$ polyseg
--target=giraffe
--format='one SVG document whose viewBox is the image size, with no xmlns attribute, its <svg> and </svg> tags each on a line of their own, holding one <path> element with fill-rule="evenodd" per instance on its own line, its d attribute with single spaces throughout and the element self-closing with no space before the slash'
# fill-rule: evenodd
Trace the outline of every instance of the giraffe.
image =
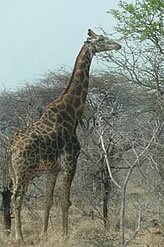
<svg viewBox="0 0 164 247">
<path fill-rule="evenodd" d="M 61 166 L 63 167 L 64 172 L 63 176 L 62 195 L 62 200 L 61 204 L 62 210 L 62 220 L 63 234 L 68 235 L 68 215 L 69 207 L 71 206 L 70 195 L 71 184 L 75 174 L 77 162 L 80 151 L 80 145 L 76 133 L 76 129 L 79 121 L 83 113 L 88 90 L 89 78 L 89 72 L 92 59 L 95 54 L 100 52 L 112 50 L 119 50 L 122 46 L 106 36 L 96 34 L 96 33 L 89 28 L 87 41 L 85 41 L 76 59 L 73 71 L 67 86 L 58 98 L 48 105 L 45 111 L 39 120 L 26 128 L 16 132 L 11 139 L 9 150 L 10 148 L 11 161 L 13 172 L 13 193 L 12 200 L 15 217 L 15 237 L 16 241 L 24 241 L 21 226 L 21 210 L 23 197 L 27 190 L 29 182 L 41 171 L 46 171 L 48 175 L 46 187 L 46 204 L 43 227 L 43 232 L 46 232 L 48 227 L 48 219 L 53 200 L 53 194 L 57 176 Z"/>
</svg>

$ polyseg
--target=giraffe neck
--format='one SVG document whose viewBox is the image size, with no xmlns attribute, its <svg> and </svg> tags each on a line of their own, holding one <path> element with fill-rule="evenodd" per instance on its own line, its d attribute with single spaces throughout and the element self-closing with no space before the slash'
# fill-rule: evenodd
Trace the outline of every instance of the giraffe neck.
<svg viewBox="0 0 164 247">
<path fill-rule="evenodd" d="M 43 115 L 41 116 L 40 121 L 43 123 L 48 123 L 48 122 L 52 125 L 56 126 L 56 123 L 59 122 L 58 118 L 62 119 L 66 119 L 67 116 L 67 121 L 65 120 L 62 124 L 64 125 L 66 121 L 68 123 L 69 120 L 69 128 L 73 129 L 76 128 L 80 118 L 83 113 L 87 95 L 88 92 L 89 74 L 90 65 L 92 60 L 93 55 L 90 49 L 90 48 L 89 44 L 85 43 L 81 49 L 75 63 L 75 65 L 70 79 L 68 85 L 61 95 L 48 106 L 47 109 Z"/>
<path fill-rule="evenodd" d="M 77 113 L 78 114 L 76 114 L 78 118 L 82 115 L 88 91 L 89 77 L 89 72 L 92 59 L 93 55 L 90 47 L 86 42 L 81 49 L 75 63 L 74 69 L 67 87 L 64 91 L 62 95 L 63 99 L 67 102 L 67 101 L 73 104 L 74 108 Z"/>
</svg>

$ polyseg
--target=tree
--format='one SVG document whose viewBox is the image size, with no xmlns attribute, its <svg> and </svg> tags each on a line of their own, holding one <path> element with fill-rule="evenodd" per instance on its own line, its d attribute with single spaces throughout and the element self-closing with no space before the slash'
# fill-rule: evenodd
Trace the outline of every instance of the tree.
<svg viewBox="0 0 164 247">
<path fill-rule="evenodd" d="M 164 27 L 163 28 L 164 8 L 164 2 L 161 0 L 136 0 L 135 4 L 131 3 L 127 3 L 126 1 L 120 1 L 118 6 L 122 9 L 120 10 L 111 10 L 111 12 L 117 20 L 119 24 L 116 29 L 119 33 L 121 33 L 127 37 L 132 37 L 141 41 L 145 41 L 147 40 L 151 41 L 159 51 L 160 53 L 164 54 L 164 51 L 162 47 L 163 43 Z"/>
<path fill-rule="evenodd" d="M 121 53 L 122 59 L 117 60 L 117 64 L 125 71 L 126 71 L 129 77 L 131 77 L 132 81 L 139 84 L 151 89 L 156 89 L 157 94 L 159 99 L 163 97 L 164 91 L 164 81 L 163 76 L 164 66 L 164 62 L 163 58 L 164 52 L 163 46 L 164 42 L 164 30 L 163 26 L 164 10 L 164 2 L 161 0 L 147 0 L 141 1 L 137 0 L 134 4 L 132 3 L 128 3 L 125 1 L 120 1 L 119 4 L 120 9 L 116 10 L 111 10 L 110 13 L 116 18 L 117 22 L 116 30 L 119 34 L 121 36 L 123 48 Z"/>
<path fill-rule="evenodd" d="M 142 96 L 145 92 L 146 99 L 147 98 L 141 110 L 141 113 L 148 113 L 152 117 L 147 126 L 152 126 L 149 128 L 154 129 L 159 128 L 158 141 L 154 147 L 157 153 L 157 145 L 159 153 L 161 149 L 160 145 L 163 146 L 162 135 L 163 137 L 164 114 L 164 64 L 164 58 L 163 60 L 164 51 L 163 47 L 164 41 L 164 29 L 163 25 L 164 15 L 164 2 L 161 0 L 136 0 L 135 3 L 128 3 L 125 1 L 120 1 L 119 4 L 120 9 L 110 11 L 117 20 L 117 24 L 116 29 L 121 37 L 122 38 L 123 48 L 118 57 L 109 56 L 113 63 L 117 64 L 119 73 L 127 80 L 133 84 L 137 84 L 142 91 Z M 151 133 L 144 131 L 144 134 L 151 136 Z M 159 170 L 162 169 L 160 164 Z M 153 155 L 154 158 L 157 155 Z"/>
<path fill-rule="evenodd" d="M 113 71 L 115 71 L 122 76 L 122 81 L 131 84 L 134 95 L 134 100 L 137 96 L 140 101 L 137 105 L 138 111 L 135 110 L 135 103 L 131 110 L 131 116 L 128 117 L 128 125 L 133 125 L 132 131 L 135 138 L 133 149 L 133 155 L 134 161 L 130 160 L 126 157 L 127 161 L 132 168 L 135 163 L 135 169 L 139 170 L 140 174 L 143 178 L 143 188 L 148 185 L 150 189 L 154 191 L 156 195 L 158 194 L 161 201 L 163 200 L 163 192 L 162 185 L 164 184 L 163 175 L 163 163 L 164 159 L 163 154 L 164 143 L 163 139 L 164 133 L 164 73 L 164 58 L 163 60 L 164 51 L 163 47 L 164 41 L 164 30 L 163 26 L 164 14 L 164 2 L 160 0 L 136 0 L 135 3 L 128 3 L 125 1 L 119 1 L 119 9 L 108 11 L 116 18 L 117 22 L 116 30 L 121 40 L 122 48 L 118 56 L 111 54 L 106 54 L 105 58 L 111 65 L 114 61 Z M 124 223 L 125 217 L 124 212 L 126 203 L 123 203 L 122 209 L 122 221 L 120 225 L 122 229 L 122 246 L 126 246 L 129 241 L 125 241 L 124 236 Z M 127 193 L 125 189 L 124 193 L 124 201 Z M 134 116 L 135 122 L 132 121 Z M 128 177 L 129 181 L 132 177 Z"/>
</svg>

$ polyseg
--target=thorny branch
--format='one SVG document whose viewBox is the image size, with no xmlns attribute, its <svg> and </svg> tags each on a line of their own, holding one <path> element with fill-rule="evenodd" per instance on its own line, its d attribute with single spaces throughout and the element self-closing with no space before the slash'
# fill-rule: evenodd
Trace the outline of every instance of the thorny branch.
<svg viewBox="0 0 164 247">
<path fill-rule="evenodd" d="M 125 241 L 125 217 L 126 199 L 126 192 L 128 183 L 131 175 L 134 169 L 139 163 L 140 160 L 150 147 L 154 140 L 159 130 L 159 127 L 157 127 L 154 131 L 150 140 L 150 141 L 144 149 L 138 156 L 135 151 L 136 158 L 132 165 L 125 159 L 125 160 L 128 164 L 130 167 L 130 168 L 127 174 L 123 184 L 122 186 L 121 197 L 120 215 L 120 227 L 121 243 L 121 247 L 125 247 L 126 246 L 134 239 L 138 232 L 140 227 L 141 221 L 141 212 L 139 213 L 138 224 L 138 225 L 136 229 L 132 235 L 129 239 Z M 133 146 L 133 150 L 134 152 L 134 148 Z"/>
</svg>

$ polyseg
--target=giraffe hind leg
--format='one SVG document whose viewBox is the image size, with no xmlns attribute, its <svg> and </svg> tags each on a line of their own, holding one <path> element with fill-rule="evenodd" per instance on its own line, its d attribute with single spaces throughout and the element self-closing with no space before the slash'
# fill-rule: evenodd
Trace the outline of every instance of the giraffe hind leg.
<svg viewBox="0 0 164 247">
<path fill-rule="evenodd" d="M 56 170 L 52 172 L 52 171 L 48 173 L 47 177 L 46 190 L 46 200 L 44 220 L 43 227 L 43 235 L 47 232 L 48 226 L 49 217 L 51 206 L 52 208 L 53 201 L 54 187 L 55 189 L 56 180 L 58 173 L 59 170 L 57 168 Z"/>
<path fill-rule="evenodd" d="M 69 175 L 64 175 L 63 182 L 63 192 L 62 209 L 62 221 L 63 231 L 63 235 L 66 236 L 68 235 L 68 214 L 69 208 L 71 205 L 72 204 L 70 200 L 70 191 L 72 182 L 74 175 L 73 173 L 70 177 L 70 173 Z"/>
<path fill-rule="evenodd" d="M 80 146 L 78 142 L 77 143 L 76 147 L 74 144 L 74 148 L 65 153 L 63 161 L 64 167 L 63 187 L 63 191 L 62 210 L 62 221 L 63 231 L 63 235 L 66 236 L 68 235 L 68 215 L 69 207 L 71 206 L 70 195 L 71 186 L 76 170 L 77 161 L 79 154 L 80 150 Z"/>
</svg>

